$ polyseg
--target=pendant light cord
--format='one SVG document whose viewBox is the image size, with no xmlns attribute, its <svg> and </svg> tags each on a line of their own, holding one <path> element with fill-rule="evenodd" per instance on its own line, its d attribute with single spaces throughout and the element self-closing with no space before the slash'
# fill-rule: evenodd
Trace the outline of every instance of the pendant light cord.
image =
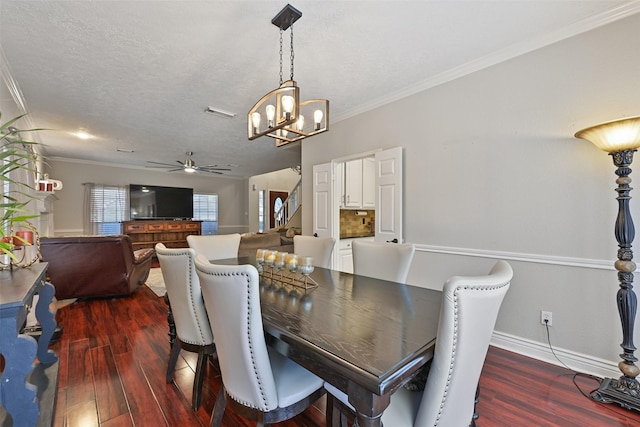
<svg viewBox="0 0 640 427">
<path fill-rule="evenodd" d="M 290 28 L 290 80 L 294 81 L 294 53 L 293 32 L 293 25 L 291 25 Z"/>
<path fill-rule="evenodd" d="M 279 71 L 280 71 L 279 75 L 280 81 L 280 85 L 284 84 L 283 83 L 283 32 L 282 28 L 280 28 L 279 49 Z"/>
<path fill-rule="evenodd" d="M 279 69 L 280 73 L 279 75 L 280 81 L 280 85 L 284 84 L 283 83 L 283 34 L 284 30 L 280 27 L 279 50 Z M 290 32 L 290 80 L 294 81 L 294 53 L 293 30 L 293 25 L 289 26 Z"/>
</svg>

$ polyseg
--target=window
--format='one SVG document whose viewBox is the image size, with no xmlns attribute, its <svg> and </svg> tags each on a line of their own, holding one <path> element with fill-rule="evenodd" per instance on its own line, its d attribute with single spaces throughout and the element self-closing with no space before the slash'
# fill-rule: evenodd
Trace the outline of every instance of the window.
<svg viewBox="0 0 640 427">
<path fill-rule="evenodd" d="M 85 230 L 85 234 L 97 234 L 108 235 L 121 233 L 121 222 L 129 219 L 129 198 L 128 186 L 114 186 L 98 184 L 86 184 L 89 189 L 89 223 Z M 194 220 L 202 220 L 202 235 L 218 234 L 218 196 L 214 194 L 193 194 Z"/>
<path fill-rule="evenodd" d="M 121 221 L 128 220 L 129 208 L 128 191 L 127 186 L 118 186 L 98 184 L 86 184 L 90 186 L 89 221 L 90 223 L 89 230 L 85 229 L 85 233 L 108 235 L 117 234 L 121 234 Z"/>
<path fill-rule="evenodd" d="M 214 194 L 200 194 L 194 193 L 193 198 L 193 202 L 194 220 L 198 220 L 202 221 L 201 235 L 213 235 L 218 233 L 218 195 Z"/>
</svg>

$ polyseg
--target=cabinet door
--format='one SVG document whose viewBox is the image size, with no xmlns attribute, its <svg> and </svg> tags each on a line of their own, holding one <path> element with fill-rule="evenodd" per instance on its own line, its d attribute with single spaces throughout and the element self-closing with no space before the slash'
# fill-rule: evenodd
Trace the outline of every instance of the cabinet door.
<svg viewBox="0 0 640 427">
<path fill-rule="evenodd" d="M 338 190 L 338 194 L 339 208 L 342 209 L 345 204 L 345 172 L 344 174 L 345 168 L 345 163 L 337 163 L 335 167 L 335 174 L 334 178 L 337 183 Z"/>
<path fill-rule="evenodd" d="M 350 208 L 362 208 L 362 159 L 357 159 L 348 161 L 345 164 L 345 207 Z"/>
<path fill-rule="evenodd" d="M 340 266 L 339 270 L 345 272 L 349 273 L 353 273 L 353 257 L 351 248 L 347 249 L 342 249 L 339 251 L 340 259 Z"/>
<path fill-rule="evenodd" d="M 368 209 L 375 209 L 375 195 L 376 191 L 375 176 L 375 158 L 364 158 L 362 166 L 363 171 L 362 176 L 362 207 Z"/>
</svg>

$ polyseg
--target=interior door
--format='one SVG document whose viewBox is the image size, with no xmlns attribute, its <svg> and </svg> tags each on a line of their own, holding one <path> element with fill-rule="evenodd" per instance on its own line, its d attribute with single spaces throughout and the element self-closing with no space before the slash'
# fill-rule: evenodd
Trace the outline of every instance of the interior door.
<svg viewBox="0 0 640 427">
<path fill-rule="evenodd" d="M 279 210 L 288 196 L 288 192 L 280 191 L 269 191 L 269 216 L 270 220 L 269 222 L 271 230 L 276 227 L 275 219 L 275 215 Z"/>
<path fill-rule="evenodd" d="M 375 227 L 375 242 L 384 242 L 403 243 L 403 237 L 402 223 L 403 173 L 402 147 L 397 147 L 392 149 L 376 152 L 375 157 L 376 162 L 375 169 L 376 190 Z"/>
<path fill-rule="evenodd" d="M 326 163 L 313 166 L 313 205 L 314 209 L 313 222 L 313 233 L 319 237 L 333 237 L 332 221 L 333 217 L 332 212 L 333 207 L 332 200 L 332 186 L 333 182 L 332 163 Z"/>
</svg>

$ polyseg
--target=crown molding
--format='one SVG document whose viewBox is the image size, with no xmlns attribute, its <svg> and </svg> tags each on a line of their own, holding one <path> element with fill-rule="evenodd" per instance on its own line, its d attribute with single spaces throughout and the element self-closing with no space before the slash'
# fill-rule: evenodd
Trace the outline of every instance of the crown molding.
<svg viewBox="0 0 640 427">
<path fill-rule="evenodd" d="M 331 117 L 334 123 L 356 116 L 382 106 L 454 80 L 536 50 L 614 22 L 633 15 L 640 13 L 640 1 L 636 0 L 630 2 L 549 33 L 523 42 L 517 43 L 473 61 L 464 64 L 407 87 L 394 93 L 380 97 L 344 113 Z"/>
</svg>

